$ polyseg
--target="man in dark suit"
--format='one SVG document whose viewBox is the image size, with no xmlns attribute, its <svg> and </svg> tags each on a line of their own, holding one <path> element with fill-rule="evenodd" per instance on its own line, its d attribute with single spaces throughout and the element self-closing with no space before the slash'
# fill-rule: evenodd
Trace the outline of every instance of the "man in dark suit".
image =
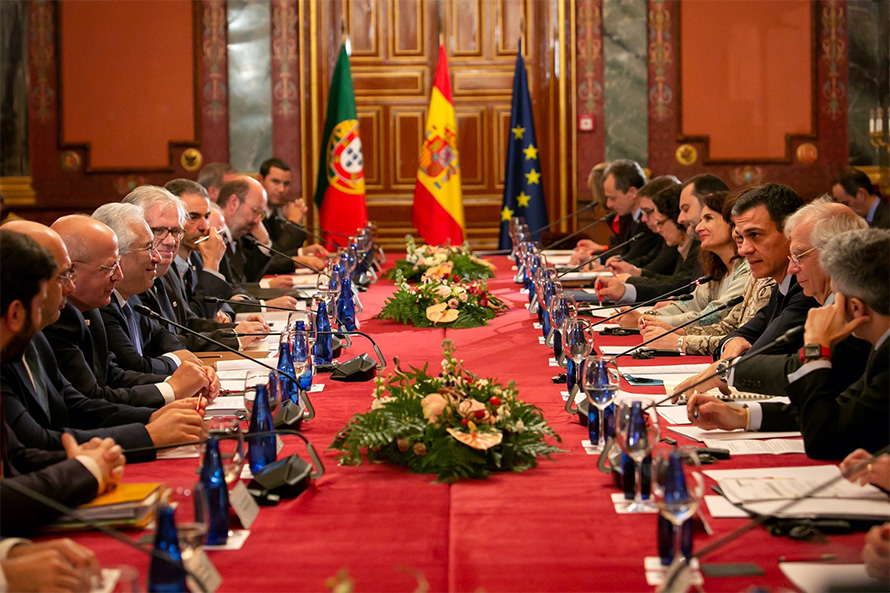
<svg viewBox="0 0 890 593">
<path fill-rule="evenodd" d="M 158 408 L 174 400 L 193 396 L 208 384 L 207 369 L 190 362 L 183 363 L 170 377 L 121 369 L 109 349 L 104 323 L 98 309 L 109 304 L 115 285 L 121 278 L 116 236 L 110 228 L 98 221 L 84 215 L 71 215 L 59 219 L 50 227 L 61 236 L 67 247 L 76 273 L 75 289 L 68 297 L 68 303 L 62 310 L 59 319 L 43 331 L 52 344 L 62 373 L 79 392 L 93 399 L 101 398 L 111 402 Z"/>
<path fill-rule="evenodd" d="M 330 255 L 326 249 L 320 245 L 304 245 L 308 234 L 296 225 L 302 225 L 307 211 L 305 200 L 301 198 L 293 198 L 290 194 L 291 174 L 289 165 L 281 159 L 271 158 L 263 162 L 260 167 L 258 179 L 267 193 L 268 203 L 263 224 L 268 234 L 274 249 L 295 256 L 297 260 L 318 270 L 324 267 L 324 259 Z M 264 274 L 288 274 L 295 272 L 295 265 L 292 259 L 273 254 L 264 269 Z"/>
<path fill-rule="evenodd" d="M 843 170 L 839 176 L 832 184 L 832 194 L 836 201 L 848 206 L 865 219 L 871 228 L 890 228 L 890 205 L 875 191 L 875 187 L 867 175 L 859 169 L 850 167 Z"/>
<path fill-rule="evenodd" d="M 181 344 L 177 336 L 152 319 L 142 315 L 135 308 L 142 304 L 137 295 L 152 287 L 160 257 L 153 234 L 145 220 L 142 208 L 132 204 L 111 203 L 98 207 L 92 217 L 110 227 L 117 236 L 123 277 L 118 281 L 108 305 L 100 309 L 106 328 L 109 347 L 123 368 L 140 372 L 171 375 L 185 359 L 200 364 L 199 360 Z"/>
<path fill-rule="evenodd" d="M 24 348 L 22 360 L 6 363 L 0 369 L 4 421 L 25 446 L 46 449 L 62 449 L 62 432 L 68 432 L 81 442 L 96 436 L 112 438 L 127 449 L 196 440 L 201 436 L 202 416 L 196 409 L 200 408 L 196 399 L 185 399 L 169 404 L 158 410 L 112 403 L 99 399 L 91 399 L 78 392 L 63 376 L 59 370 L 53 349 L 40 330 L 56 321 L 67 297 L 74 289 L 72 265 L 65 245 L 57 233 L 38 223 L 18 221 L 7 228 L 28 235 L 51 252 L 55 260 L 57 281 L 48 283 L 35 335 Z M 208 397 L 215 396 L 207 381 Z M 146 454 L 141 459 L 152 459 L 154 454 Z"/>
<path fill-rule="evenodd" d="M 6 423 L 4 414 L 0 427 L 0 443 L 3 478 L 0 482 L 0 536 L 24 535 L 38 526 L 55 518 L 58 513 L 13 488 L 11 484 L 22 486 L 68 506 L 79 506 L 117 484 L 125 462 L 120 448 L 111 439 L 91 441 L 79 446 L 69 434 L 63 438 L 64 451 L 50 451 L 24 447 Z M 67 278 L 58 279 L 53 254 L 25 234 L 3 229 L 0 233 L 0 250 L 5 256 L 0 283 L 0 360 L 3 365 L 18 362 L 42 320 L 42 307 L 48 284 L 68 283 Z"/>
</svg>

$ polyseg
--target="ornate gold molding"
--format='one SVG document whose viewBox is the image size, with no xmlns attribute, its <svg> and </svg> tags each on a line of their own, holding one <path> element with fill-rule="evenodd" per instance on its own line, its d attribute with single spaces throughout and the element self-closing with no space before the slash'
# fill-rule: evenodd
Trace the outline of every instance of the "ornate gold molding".
<svg viewBox="0 0 890 593">
<path fill-rule="evenodd" d="M 36 196 L 33 188 L 31 184 L 33 178 L 29 177 L 0 177 L 0 192 L 3 196 L 5 207 L 27 205 L 32 205 L 36 203 Z"/>
</svg>

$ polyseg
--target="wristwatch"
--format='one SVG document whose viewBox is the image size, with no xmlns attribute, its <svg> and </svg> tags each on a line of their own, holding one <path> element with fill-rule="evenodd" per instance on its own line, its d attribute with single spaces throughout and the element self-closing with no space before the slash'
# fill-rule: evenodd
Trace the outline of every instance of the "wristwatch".
<svg viewBox="0 0 890 593">
<path fill-rule="evenodd" d="M 727 383 L 728 381 L 728 373 L 729 361 L 725 360 L 722 360 L 717 364 L 716 369 L 717 376 L 722 382 Z"/>
<path fill-rule="evenodd" d="M 802 362 L 806 362 L 821 359 L 830 359 L 831 355 L 831 350 L 826 346 L 819 344 L 805 344 L 800 351 L 800 358 Z"/>
</svg>

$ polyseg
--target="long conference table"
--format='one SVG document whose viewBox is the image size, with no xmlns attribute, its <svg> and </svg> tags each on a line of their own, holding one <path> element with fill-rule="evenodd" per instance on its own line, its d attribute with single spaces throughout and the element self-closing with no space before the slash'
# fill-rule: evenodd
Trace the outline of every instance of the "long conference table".
<svg viewBox="0 0 890 593">
<path fill-rule="evenodd" d="M 442 339 L 452 340 L 470 372 L 518 382 L 520 398 L 538 406 L 561 437 L 565 452 L 524 473 L 499 474 L 483 481 L 464 481 L 450 485 L 434 483 L 434 476 L 413 474 L 388 464 L 337 466 L 335 451 L 325 450 L 353 415 L 369 409 L 372 383 L 339 383 L 319 374 L 315 381 L 327 384 L 322 392 L 311 395 L 318 417 L 304 424 L 304 434 L 322 454 L 326 473 L 298 497 L 261 510 L 241 550 L 208 552 L 224 580 L 219 591 L 323 591 L 338 574 L 347 574 L 356 591 L 651 591 L 644 574 L 644 557 L 656 555 L 656 515 L 616 514 L 609 496 L 615 491 L 611 477 L 597 471 L 595 456 L 587 455 L 581 444 L 588 430 L 565 412 L 560 392 L 566 386 L 553 384 L 550 378 L 560 370 L 548 365 L 553 351 L 538 343 L 540 334 L 525 306 L 527 298 L 513 282 L 510 260 L 496 256 L 497 275 L 488 287 L 511 308 L 486 327 L 458 330 L 413 328 L 374 318 L 394 287 L 383 279 L 362 295 L 361 329 L 374 337 L 388 360 L 387 373 L 392 372 L 392 357 L 398 356 L 402 365 L 440 365 Z M 753 586 L 795 589 L 778 568 L 778 557 L 834 554 L 839 562 L 858 563 L 864 534 L 834 535 L 826 543 L 809 543 L 771 536 L 760 526 L 705 558 L 704 563 L 755 563 L 766 572 L 761 576 L 705 578 L 705 591 L 741 591 Z M 179 459 L 127 465 L 124 482 L 163 482 L 176 487 L 195 482 L 198 459 Z M 76 533 L 74 539 L 94 550 L 103 565 L 128 564 L 135 566 L 146 580 L 149 558 L 97 532 Z M 720 469 L 817 464 L 800 454 L 738 456 L 710 467 Z M 696 550 L 746 523 L 746 519 L 712 519 L 702 505 L 714 535 L 696 529 L 694 543 Z M 597 345 L 636 345 L 640 337 L 598 337 Z M 285 437 L 284 455 L 296 452 L 309 459 L 297 438 Z M 340 360 L 365 352 L 365 345 L 357 339 Z M 664 388 L 624 386 L 629 391 L 659 393 Z M 682 363 L 707 363 L 706 357 L 683 357 Z M 624 365 L 653 363 L 628 359 Z M 694 442 L 674 434 L 682 445 Z M 130 532 L 135 541 L 146 533 Z"/>
</svg>

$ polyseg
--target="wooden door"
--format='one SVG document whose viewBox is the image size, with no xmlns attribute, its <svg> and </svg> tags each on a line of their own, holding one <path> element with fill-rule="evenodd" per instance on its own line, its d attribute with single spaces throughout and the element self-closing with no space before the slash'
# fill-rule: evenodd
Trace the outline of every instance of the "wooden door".
<svg viewBox="0 0 890 593">
<path fill-rule="evenodd" d="M 557 14 L 556 3 L 528 0 L 321 0 L 310 6 L 310 38 L 315 40 L 315 54 L 310 55 L 311 111 L 307 129 L 313 136 L 307 167 L 314 172 L 308 179 L 315 180 L 321 131 L 331 75 L 341 40 L 341 27 L 348 35 L 352 50 L 350 61 L 364 153 L 364 170 L 369 218 L 378 224 L 383 245 L 399 251 L 404 244 L 404 234 L 416 232 L 410 221 L 419 153 L 437 60 L 439 35 L 443 35 L 448 56 L 457 124 L 463 195 L 467 224 L 466 235 L 474 249 L 495 247 L 499 226 L 514 69 L 520 37 L 533 101 L 545 193 L 553 216 L 558 211 L 560 159 L 567 163 L 569 151 L 556 138 L 558 110 L 555 106 L 557 91 L 553 69 Z"/>
</svg>

